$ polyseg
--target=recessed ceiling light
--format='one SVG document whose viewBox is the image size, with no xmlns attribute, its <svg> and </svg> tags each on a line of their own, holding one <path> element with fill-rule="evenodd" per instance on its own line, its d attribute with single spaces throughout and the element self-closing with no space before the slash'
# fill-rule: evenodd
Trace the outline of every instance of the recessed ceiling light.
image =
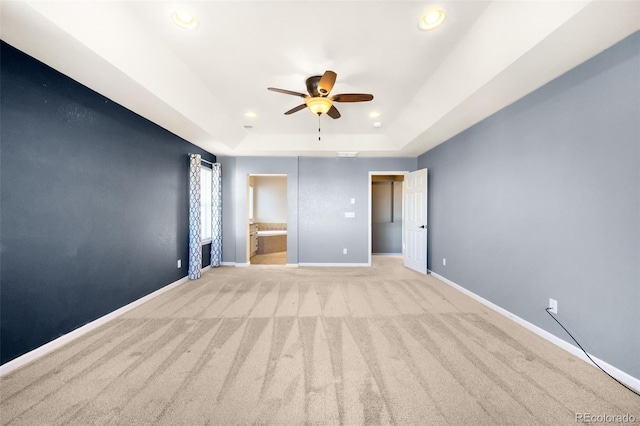
<svg viewBox="0 0 640 426">
<path fill-rule="evenodd" d="M 257 114 L 251 111 L 249 111 L 244 114 L 244 115 L 249 118 L 256 118 L 257 116 Z"/>
<path fill-rule="evenodd" d="M 380 112 L 376 111 L 371 111 L 373 112 L 369 113 L 369 117 L 372 118 L 377 118 L 381 116 Z"/>
<path fill-rule="evenodd" d="M 426 31 L 432 30 L 441 25 L 445 18 L 445 14 L 444 10 L 437 8 L 428 11 L 419 21 L 418 26 L 421 30 Z"/>
<path fill-rule="evenodd" d="M 382 127 L 382 123 L 378 121 L 379 122 L 374 122 L 373 125 L 374 128 L 380 128 Z"/>
<path fill-rule="evenodd" d="M 197 27 L 198 23 L 194 16 L 189 12 L 184 9 L 179 8 L 175 10 L 172 14 L 172 18 L 175 24 L 176 24 L 182 28 L 187 29 L 192 29 Z"/>
</svg>

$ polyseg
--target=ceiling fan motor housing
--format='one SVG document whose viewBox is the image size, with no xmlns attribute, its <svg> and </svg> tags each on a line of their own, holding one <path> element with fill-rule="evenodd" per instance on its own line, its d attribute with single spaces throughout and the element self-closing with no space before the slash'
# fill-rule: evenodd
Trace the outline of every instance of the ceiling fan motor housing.
<svg viewBox="0 0 640 426">
<path fill-rule="evenodd" d="M 321 78 L 321 76 L 312 76 L 307 79 L 306 82 L 307 91 L 311 97 L 317 97 L 321 96 L 321 94 L 318 90 L 318 84 Z M 323 94 L 326 95 L 327 93 Z"/>
</svg>

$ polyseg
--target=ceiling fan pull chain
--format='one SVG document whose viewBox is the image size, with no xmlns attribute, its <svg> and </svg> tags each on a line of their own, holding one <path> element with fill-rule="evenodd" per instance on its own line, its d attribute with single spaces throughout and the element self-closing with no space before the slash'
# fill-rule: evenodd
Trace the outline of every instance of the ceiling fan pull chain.
<svg viewBox="0 0 640 426">
<path fill-rule="evenodd" d="M 321 134 L 320 125 L 320 113 L 318 116 L 318 132 L 319 134 L 318 139 L 320 143 L 321 140 L 321 136 L 320 132 Z"/>
</svg>

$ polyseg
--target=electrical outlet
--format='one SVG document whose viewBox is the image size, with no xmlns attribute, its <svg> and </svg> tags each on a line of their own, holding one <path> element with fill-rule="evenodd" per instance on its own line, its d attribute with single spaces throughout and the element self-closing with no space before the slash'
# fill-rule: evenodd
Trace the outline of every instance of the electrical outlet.
<svg viewBox="0 0 640 426">
<path fill-rule="evenodd" d="M 556 314 L 558 313 L 558 304 L 557 300 L 550 298 L 549 301 L 549 306 L 548 306 L 551 313 Z"/>
<path fill-rule="evenodd" d="M 178 259 L 177 262 L 177 268 L 181 268 L 181 259 Z"/>
<path fill-rule="evenodd" d="M 446 266 L 446 258 L 443 258 L 442 261 L 443 266 Z"/>
<path fill-rule="evenodd" d="M 346 255 L 348 251 L 347 248 L 343 248 L 343 254 L 345 254 Z"/>
</svg>

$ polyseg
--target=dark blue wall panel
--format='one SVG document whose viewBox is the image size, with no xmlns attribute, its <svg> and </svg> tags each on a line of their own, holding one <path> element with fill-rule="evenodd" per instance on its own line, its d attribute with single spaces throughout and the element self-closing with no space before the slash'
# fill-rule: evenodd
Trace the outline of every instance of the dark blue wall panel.
<svg viewBox="0 0 640 426">
<path fill-rule="evenodd" d="M 3 42 L 1 46 L 1 175 L 0 233 L 1 363 L 6 362 L 68 332 L 187 275 L 188 231 L 188 153 L 201 153 L 205 159 L 215 161 L 215 157 L 17 50 Z M 177 268 L 177 259 L 182 259 L 182 269 Z"/>
</svg>

